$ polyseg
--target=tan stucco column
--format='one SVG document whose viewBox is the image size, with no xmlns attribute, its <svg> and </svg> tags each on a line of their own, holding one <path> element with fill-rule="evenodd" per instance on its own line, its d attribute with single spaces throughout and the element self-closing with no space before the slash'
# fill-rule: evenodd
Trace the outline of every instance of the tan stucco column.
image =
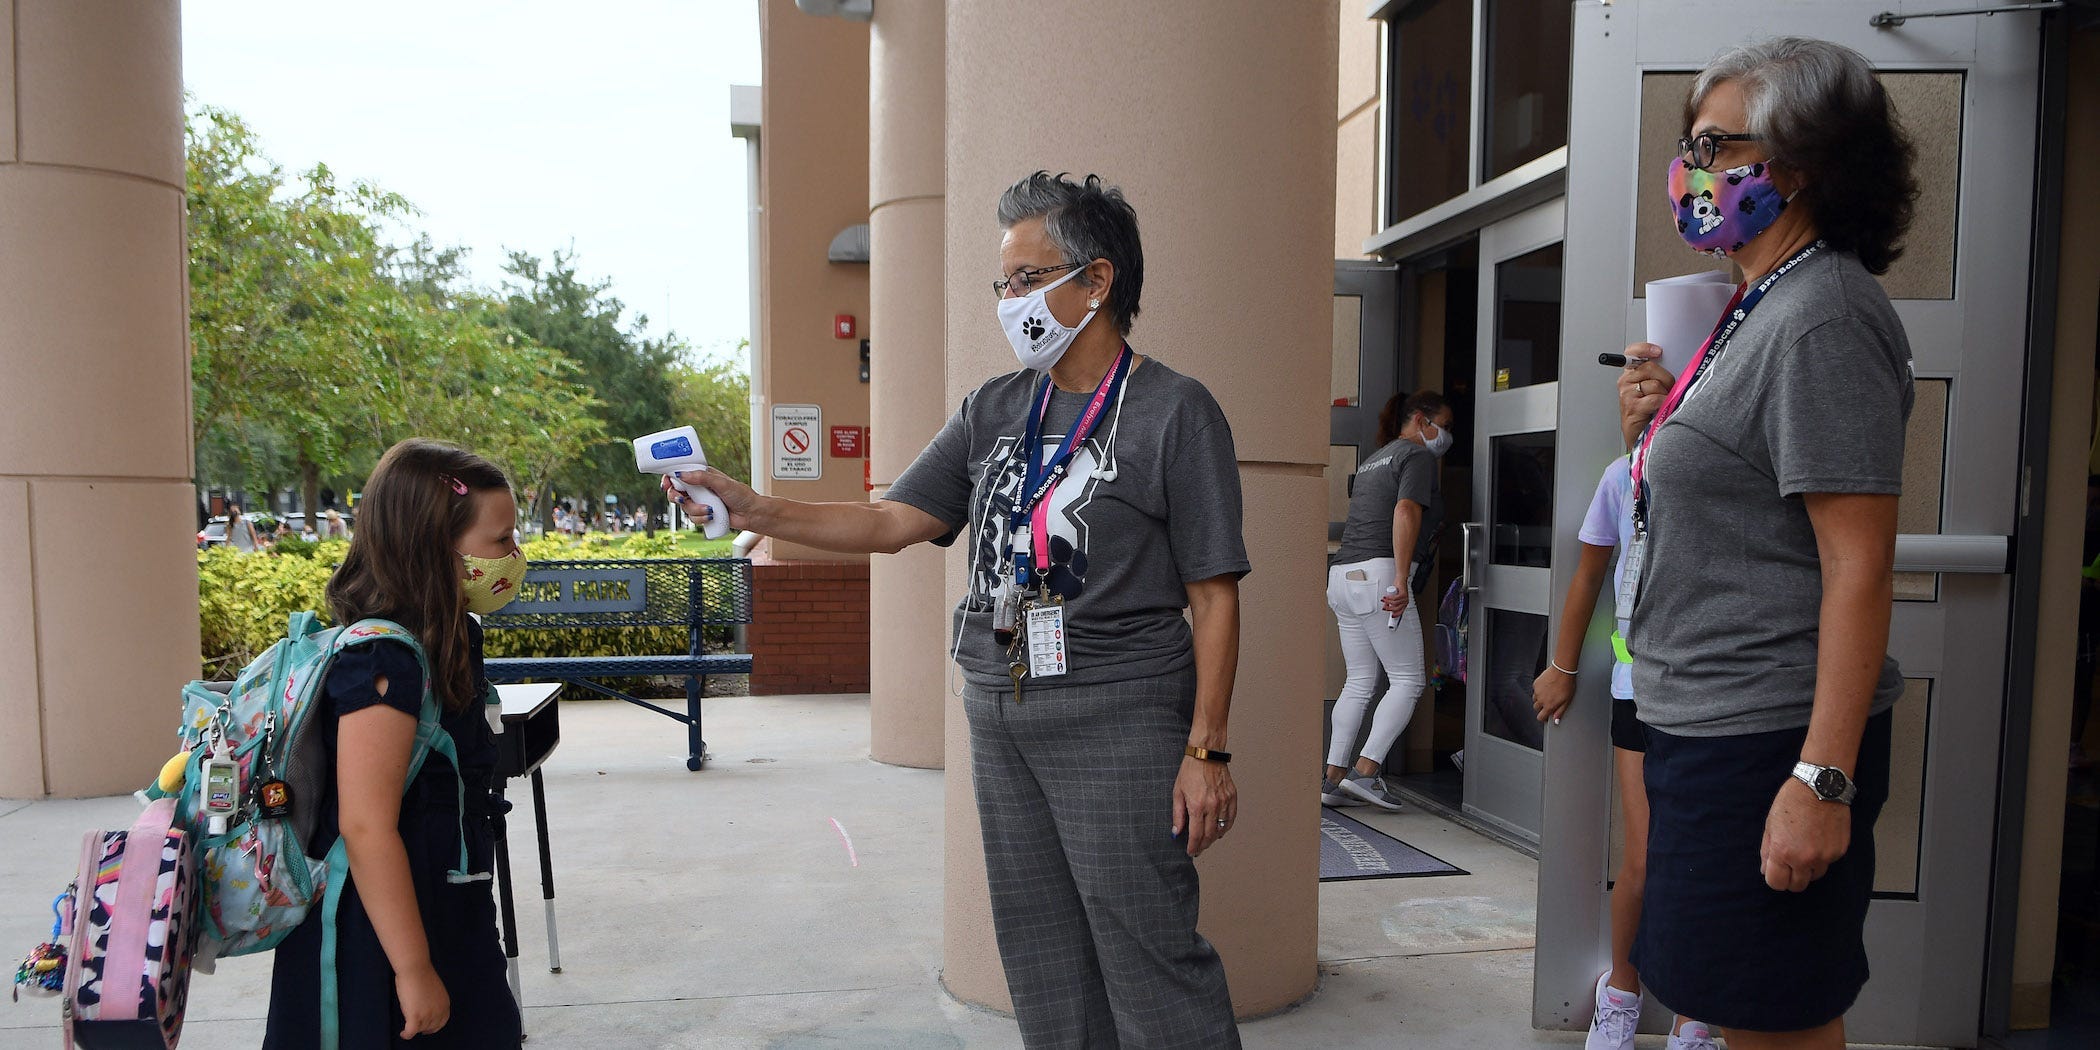
<svg viewBox="0 0 2100 1050">
<path fill-rule="evenodd" d="M 200 671 L 188 356 L 179 16 L 176 0 L 0 0 L 0 399 L 0 716 L 0 797 L 85 796 L 134 790 L 172 753 L 179 687 Z"/>
<path fill-rule="evenodd" d="M 869 198 L 871 203 L 870 331 L 871 498 L 879 499 L 938 430 L 948 414 L 944 352 L 943 220 L 944 6 L 941 0 L 885 0 L 876 7 L 870 46 Z M 870 567 L 871 756 L 880 762 L 938 769 L 943 763 L 944 679 L 948 609 L 943 587 L 943 551 L 920 544 L 898 555 L 873 558 Z"/>
<path fill-rule="evenodd" d="M 1310 778 L 1320 763 L 1324 552 L 1334 209 L 1337 10 L 1335 4 L 1224 0 L 1201 7 L 1082 0 L 1046 7 L 1021 0 L 948 5 L 947 280 L 948 405 L 985 379 L 1015 367 L 984 286 L 997 271 L 996 199 L 1005 186 L 1035 168 L 1099 173 L 1127 192 L 1141 223 L 1147 267 L 1142 312 L 1130 337 L 1134 348 L 1208 384 L 1233 424 L 1245 495 L 1245 538 L 1255 569 L 1243 585 L 1242 647 L 1230 731 L 1241 816 L 1232 836 L 1202 859 L 1204 932 L 1222 952 L 1241 1016 L 1272 1012 L 1308 995 L 1316 982 L 1318 803 Z M 961 998 L 1005 1009 L 1008 999 L 991 932 L 960 701 L 952 701 L 949 714 L 944 981 Z"/>
</svg>

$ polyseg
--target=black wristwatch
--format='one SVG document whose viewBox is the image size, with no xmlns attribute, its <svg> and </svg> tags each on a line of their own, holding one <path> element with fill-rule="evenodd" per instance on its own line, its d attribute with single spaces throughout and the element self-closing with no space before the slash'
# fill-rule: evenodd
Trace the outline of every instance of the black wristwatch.
<svg viewBox="0 0 2100 1050">
<path fill-rule="evenodd" d="M 1800 760 L 1793 769 L 1792 776 L 1810 787 L 1820 801 L 1841 803 L 1848 806 L 1853 803 L 1856 793 L 1856 786 L 1843 770 L 1836 767 L 1818 765 Z"/>
</svg>

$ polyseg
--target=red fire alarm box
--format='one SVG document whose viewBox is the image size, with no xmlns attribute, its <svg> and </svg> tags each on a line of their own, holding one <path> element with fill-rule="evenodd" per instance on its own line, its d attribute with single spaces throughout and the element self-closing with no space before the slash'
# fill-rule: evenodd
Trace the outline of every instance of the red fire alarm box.
<svg viewBox="0 0 2100 1050">
<path fill-rule="evenodd" d="M 856 338 L 856 320 L 854 316 L 849 314 L 835 315 L 834 324 L 834 336 L 839 339 L 851 339 Z"/>
<path fill-rule="evenodd" d="M 836 426 L 829 427 L 830 445 L 830 455 L 835 458 L 862 458 L 864 454 L 863 445 L 864 429 L 859 426 Z"/>
</svg>

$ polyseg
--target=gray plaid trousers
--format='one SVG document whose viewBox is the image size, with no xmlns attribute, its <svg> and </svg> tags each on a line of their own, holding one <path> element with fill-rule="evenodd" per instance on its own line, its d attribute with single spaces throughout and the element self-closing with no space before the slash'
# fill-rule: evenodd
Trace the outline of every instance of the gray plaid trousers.
<svg viewBox="0 0 2100 1050">
<path fill-rule="evenodd" d="M 1197 872 L 1182 840 L 1172 836 L 1172 796 L 1193 711 L 1194 673 L 1187 670 L 1152 679 L 1065 688 L 1024 683 L 1023 702 L 1015 705 L 1011 692 L 968 688 L 965 693 L 977 804 L 983 835 L 996 937 L 1024 1043 L 1029 1048 L 1215 1049 L 1240 1047 L 1221 958 L 1196 929 L 1199 901 Z"/>
</svg>

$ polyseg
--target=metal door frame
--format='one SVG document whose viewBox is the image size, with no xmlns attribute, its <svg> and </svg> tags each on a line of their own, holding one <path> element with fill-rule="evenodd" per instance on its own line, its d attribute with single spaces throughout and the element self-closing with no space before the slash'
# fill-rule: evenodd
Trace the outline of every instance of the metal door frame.
<svg viewBox="0 0 2100 1050">
<path fill-rule="evenodd" d="M 1412 360 L 1407 363 L 1408 376 L 1402 376 L 1398 313 L 1400 297 L 1398 267 L 1391 264 L 1336 259 L 1332 296 L 1354 296 L 1359 298 L 1357 405 L 1330 405 L 1330 445 L 1356 445 L 1359 465 L 1365 454 L 1374 450 L 1378 415 L 1390 393 L 1373 397 L 1369 391 L 1406 390 L 1403 379 L 1412 379 Z M 1328 522 L 1330 543 L 1339 539 L 1338 522 Z M 1365 353 L 1365 346 L 1375 342 L 1382 351 L 1375 355 Z"/>
<path fill-rule="evenodd" d="M 1494 390 L 1498 265 L 1532 251 L 1565 241 L 1566 201 L 1558 197 L 1479 230 L 1474 421 L 1472 429 L 1475 522 L 1465 526 L 1468 586 L 1473 592 L 1466 712 L 1466 766 L 1464 778 L 1464 812 L 1468 817 L 1532 845 L 1540 841 L 1543 752 L 1487 733 L 1484 724 L 1492 645 L 1487 619 L 1490 608 L 1547 617 L 1550 639 L 1552 608 L 1551 569 L 1494 565 L 1490 547 L 1475 536 L 1492 536 L 1496 515 L 1492 440 L 1497 437 L 1558 430 L 1559 382 L 1540 383 L 1503 391 Z"/>
<path fill-rule="evenodd" d="M 2031 111 L 2014 121 L 2005 111 L 2037 100 L 2038 16 L 1917 20 L 1893 30 L 1868 27 L 1884 0 L 1834 0 L 1815 5 L 1784 4 L 1785 33 L 1828 38 L 1857 48 L 1886 71 L 1960 71 L 1964 81 L 1953 300 L 1899 300 L 1920 377 L 1960 375 L 1949 408 L 1943 492 L 1942 533 L 2002 538 L 2013 535 L 2020 496 L 2020 407 L 2027 392 L 2026 362 L 1965 361 L 1963 349 L 2026 344 L 2035 124 Z M 1897 605 L 1890 646 L 1908 676 L 1935 678 L 1921 825 L 1918 893 L 1913 900 L 1876 900 L 1867 924 L 1875 975 L 1851 1015 L 1848 1036 L 1859 1041 L 1975 1046 L 1981 1014 L 2001 748 L 1974 748 L 1974 741 L 2001 739 L 2012 581 L 2001 562 L 1992 572 L 1942 576 L 1939 601 Z M 1642 326 L 1642 303 L 1631 298 L 1633 216 L 1656 192 L 1635 182 L 1641 78 L 1647 72 L 1694 70 L 1723 47 L 1770 33 L 1739 0 L 1576 5 L 1569 176 L 1571 264 L 1564 317 L 1561 456 L 1574 463 L 1573 450 L 1604 462 L 1621 447 L 1615 410 L 1577 411 L 1572 406 L 1616 406 L 1612 374 L 1582 359 L 1624 345 Z M 1600 683 L 1585 682 L 1575 709 L 1553 733 L 1545 765 L 1544 822 L 1533 1018 L 1538 1027 L 1576 1028 L 1587 1022 L 1589 989 L 1608 958 L 1608 879 L 1610 782 L 1607 703 Z M 1566 586 L 1588 481 L 1562 471 L 1556 513 L 1555 593 Z M 1981 654 L 1943 660 L 1945 639 L 1987 640 Z M 1976 837 L 1975 849 L 1948 840 L 1961 829 Z"/>
</svg>

